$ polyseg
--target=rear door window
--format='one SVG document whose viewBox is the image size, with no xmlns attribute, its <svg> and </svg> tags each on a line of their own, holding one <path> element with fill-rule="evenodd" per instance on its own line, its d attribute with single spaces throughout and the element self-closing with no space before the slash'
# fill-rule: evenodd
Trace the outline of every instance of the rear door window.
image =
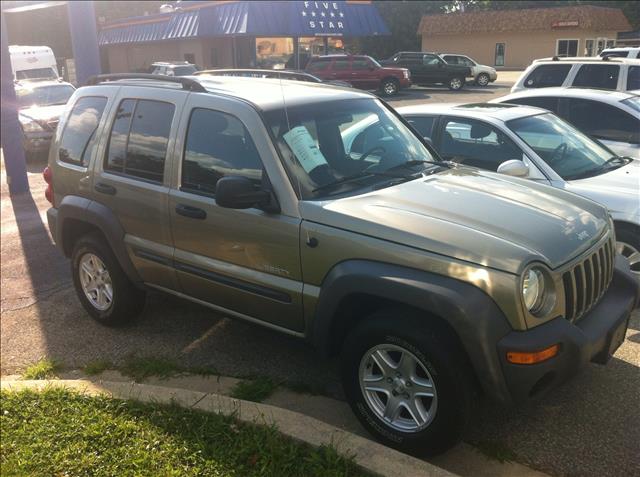
<svg viewBox="0 0 640 477">
<path fill-rule="evenodd" d="M 524 83 L 524 87 L 529 88 L 541 88 L 546 87 L 561 86 L 566 78 L 572 66 L 571 64 L 547 64 L 536 67 L 527 77 Z"/>
<path fill-rule="evenodd" d="M 640 143 L 640 121 L 629 114 L 613 106 L 595 101 L 582 99 L 569 99 L 569 121 L 588 135 L 600 139 L 638 144 Z"/>
<path fill-rule="evenodd" d="M 106 97 L 81 97 L 75 104 L 65 125 L 59 149 L 59 160 L 63 162 L 83 166 L 87 166 L 91 154 L 92 146 L 95 141 L 96 131 L 108 100 Z"/>
<path fill-rule="evenodd" d="M 168 143 L 175 106 L 172 104 L 158 101 L 127 99 L 122 101 L 117 111 L 109 143 L 105 165 L 105 170 L 143 179 L 154 182 L 162 182 Z"/>
<path fill-rule="evenodd" d="M 336 59 L 333 64 L 332 70 L 336 71 L 345 70 L 349 70 L 350 68 L 350 60 L 346 59 Z"/>
<path fill-rule="evenodd" d="M 330 61 L 326 59 L 316 59 L 318 60 L 314 60 L 309 63 L 306 69 L 311 72 L 327 70 L 330 64 Z"/>
<path fill-rule="evenodd" d="M 617 89 L 618 79 L 620 69 L 620 65 L 594 64 L 584 64 L 586 65 L 581 65 L 575 78 L 572 85 L 578 87 L 594 88 L 612 90 Z"/>
</svg>

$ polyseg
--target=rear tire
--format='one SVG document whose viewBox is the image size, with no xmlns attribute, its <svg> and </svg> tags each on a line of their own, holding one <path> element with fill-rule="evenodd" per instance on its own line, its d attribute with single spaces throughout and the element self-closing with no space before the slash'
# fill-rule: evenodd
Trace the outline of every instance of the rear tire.
<svg viewBox="0 0 640 477">
<path fill-rule="evenodd" d="M 392 78 L 388 78 L 383 81 L 381 85 L 381 91 L 383 95 L 388 96 L 392 96 L 397 94 L 399 90 L 399 84 L 397 80 Z"/>
<path fill-rule="evenodd" d="M 480 86 L 486 86 L 490 83 L 490 79 L 489 75 L 485 73 L 482 73 L 477 76 L 476 80 L 476 84 Z"/>
<path fill-rule="evenodd" d="M 450 78 L 447 84 L 449 89 L 453 91 L 458 91 L 462 89 L 464 85 L 465 81 L 465 79 L 461 77 L 453 77 L 451 78 Z"/>
<path fill-rule="evenodd" d="M 379 311 L 364 319 L 349 335 L 345 341 L 342 354 L 342 381 L 349 404 L 364 427 L 377 439 L 389 446 L 413 455 L 434 455 L 446 451 L 458 442 L 471 414 L 476 395 L 470 370 L 463 358 L 464 353 L 450 333 L 429 318 L 410 309 L 394 308 Z M 429 382 L 433 391 L 429 397 Z"/>
<path fill-rule="evenodd" d="M 130 321 L 142 312 L 145 302 L 145 292 L 137 288 L 128 278 L 122 269 L 110 247 L 99 233 L 90 233 L 80 238 L 74 245 L 71 262 L 73 282 L 80 301 L 87 312 L 98 322 L 107 326 L 114 326 L 123 324 Z"/>
</svg>

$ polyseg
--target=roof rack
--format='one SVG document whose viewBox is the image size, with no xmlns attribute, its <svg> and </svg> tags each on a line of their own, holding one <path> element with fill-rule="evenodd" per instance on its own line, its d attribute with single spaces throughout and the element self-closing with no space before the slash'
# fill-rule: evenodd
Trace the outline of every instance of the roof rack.
<svg viewBox="0 0 640 477">
<path fill-rule="evenodd" d="M 112 74 L 95 75 L 89 78 L 86 84 L 87 86 L 99 84 L 105 82 L 132 79 L 140 79 L 181 84 L 182 85 L 182 89 L 195 92 L 208 92 L 198 81 L 185 77 L 180 77 L 140 73 L 116 73 Z"/>
</svg>

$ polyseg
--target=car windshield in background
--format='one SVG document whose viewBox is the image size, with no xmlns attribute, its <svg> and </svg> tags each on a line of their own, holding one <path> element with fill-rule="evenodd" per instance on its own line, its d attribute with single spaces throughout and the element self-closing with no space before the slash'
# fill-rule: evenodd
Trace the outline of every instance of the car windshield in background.
<svg viewBox="0 0 640 477">
<path fill-rule="evenodd" d="M 21 70 L 16 72 L 16 80 L 42 79 L 57 79 L 58 77 L 54 70 L 51 68 L 35 68 L 37 69 Z"/>
<path fill-rule="evenodd" d="M 388 185 L 420 176 L 426 167 L 434 167 L 425 161 L 435 160 L 423 143 L 394 115 L 376 99 L 352 99 L 301 105 L 268 112 L 266 118 L 281 153 L 294 186 L 298 189 L 303 199 L 315 199 L 335 194 L 350 192 L 363 187 Z"/>
<path fill-rule="evenodd" d="M 72 86 L 66 85 L 52 85 L 50 86 L 43 86 L 32 88 L 20 88 L 16 90 L 17 97 L 20 109 L 28 108 L 34 106 L 45 106 L 66 104 L 66 103 L 75 90 Z"/>
<path fill-rule="evenodd" d="M 175 76 L 185 76 L 192 75 L 196 72 L 198 71 L 196 67 L 192 66 L 180 66 L 172 68 L 172 70 Z"/>
<path fill-rule="evenodd" d="M 507 122 L 508 127 L 533 149 L 553 170 L 565 180 L 569 180 L 598 175 L 624 164 L 626 161 L 614 163 L 610 161 L 612 157 L 612 153 L 588 137 L 559 118 L 551 114 L 542 114 L 513 120 Z"/>
<path fill-rule="evenodd" d="M 640 96 L 635 96 L 637 97 L 631 97 L 621 101 L 622 104 L 624 104 L 638 112 L 640 112 Z"/>
</svg>

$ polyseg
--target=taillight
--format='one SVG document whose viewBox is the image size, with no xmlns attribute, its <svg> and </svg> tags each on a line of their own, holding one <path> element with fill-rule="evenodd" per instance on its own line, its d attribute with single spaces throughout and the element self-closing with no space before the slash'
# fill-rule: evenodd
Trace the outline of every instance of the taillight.
<svg viewBox="0 0 640 477">
<path fill-rule="evenodd" d="M 43 177 L 46 183 L 47 183 L 47 187 L 45 191 L 45 197 L 53 206 L 53 198 L 54 194 L 52 180 L 52 171 L 48 165 L 43 172 Z"/>
</svg>

